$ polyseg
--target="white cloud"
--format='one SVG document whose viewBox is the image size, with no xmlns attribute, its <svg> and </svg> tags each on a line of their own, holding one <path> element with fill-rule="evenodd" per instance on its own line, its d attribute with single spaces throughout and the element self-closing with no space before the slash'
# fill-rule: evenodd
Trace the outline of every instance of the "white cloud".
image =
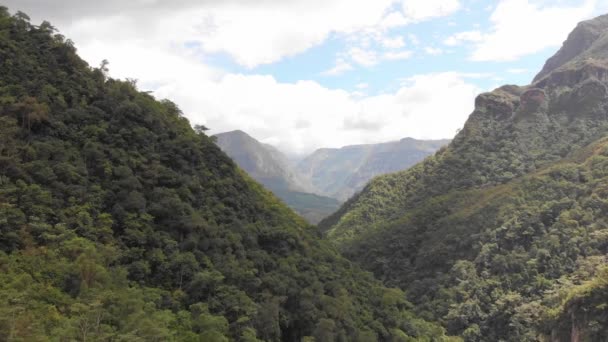
<svg viewBox="0 0 608 342">
<path fill-rule="evenodd" d="M 461 7 L 459 0 L 403 0 L 403 10 L 405 18 L 409 22 L 419 22 L 439 17 L 447 16 L 459 10 Z"/>
<path fill-rule="evenodd" d="M 383 18 L 379 26 L 383 29 L 388 29 L 403 26 L 408 24 L 408 21 L 403 14 L 404 13 L 398 12 L 391 12 Z"/>
<path fill-rule="evenodd" d="M 403 60 L 408 59 L 414 54 L 410 51 L 391 51 L 389 52 L 384 53 L 383 58 L 383 59 L 388 60 L 394 61 L 395 60 Z"/>
<path fill-rule="evenodd" d="M 342 74 L 353 69 L 352 65 L 344 60 L 344 59 L 339 58 L 336 62 L 335 66 L 332 68 L 323 72 L 322 71 L 322 75 L 329 76 L 334 76 Z"/>
<path fill-rule="evenodd" d="M 382 46 L 386 48 L 393 49 L 397 49 L 401 48 L 405 46 L 405 42 L 403 37 L 399 36 L 397 37 L 384 37 L 381 42 Z"/>
<path fill-rule="evenodd" d="M 461 44 L 465 42 L 479 42 L 483 40 L 483 34 L 479 31 L 463 31 L 465 32 L 460 32 L 453 35 L 444 40 L 444 44 L 450 46 L 456 46 Z"/>
<path fill-rule="evenodd" d="M 290 1 L 283 4 L 273 3 L 269 6 L 226 6 L 220 5 L 201 11 L 199 15 L 209 23 L 198 27 L 199 38 L 206 52 L 226 52 L 235 58 L 240 64 L 250 67 L 275 62 L 287 56 L 295 55 L 323 42 L 332 33 L 350 33 L 378 24 L 393 0 L 365 1 L 354 2 L 346 0 L 338 0 L 328 1 L 315 0 L 311 1 Z"/>
<path fill-rule="evenodd" d="M 477 61 L 509 61 L 544 50 L 545 48 L 559 46 L 578 22 L 588 18 L 593 15 L 597 0 L 586 0 L 576 5 L 567 6 L 544 1 L 522 0 L 501 0 L 494 10 L 491 16 L 492 28 L 489 33 L 485 34 L 476 46 L 470 59 Z"/>
<path fill-rule="evenodd" d="M 365 50 L 358 47 L 354 47 L 349 50 L 347 54 L 355 63 L 365 66 L 372 66 L 378 63 L 378 57 L 375 51 L 371 50 Z"/>
<path fill-rule="evenodd" d="M 103 57 L 111 60 L 110 72 L 113 77 L 129 77 L 139 79 L 140 87 L 145 90 L 154 90 L 154 95 L 160 98 L 169 98 L 178 104 L 193 124 L 204 124 L 212 129 L 211 133 L 239 129 L 245 130 L 260 140 L 274 143 L 288 151 L 296 153 L 305 153 L 319 147 L 337 147 L 350 144 L 379 142 L 398 139 L 409 136 L 420 138 L 450 138 L 461 127 L 472 110 L 475 96 L 481 91 L 468 79 L 481 76 L 473 74 L 443 73 L 420 75 L 406 79 L 397 91 L 371 97 L 364 92 L 368 86 L 360 83 L 353 92 L 323 87 L 315 81 L 301 81 L 293 83 L 282 83 L 267 75 L 243 75 L 226 73 L 201 65 L 195 56 L 185 56 L 142 43 L 97 42 L 78 46 L 84 57 L 96 63 Z"/>
<path fill-rule="evenodd" d="M 411 33 L 407 35 L 409 39 L 413 45 L 419 45 L 420 43 L 420 41 L 417 35 Z"/>
<path fill-rule="evenodd" d="M 226 53 L 238 63 L 250 68 L 279 61 L 287 57 L 297 55 L 327 40 L 332 34 L 349 35 L 371 31 L 382 32 L 400 26 L 449 15 L 461 7 L 459 0 L 385 0 L 363 1 L 337 0 L 292 0 L 288 1 L 268 0 L 255 2 L 244 0 L 177 0 L 170 3 L 153 0 L 132 1 L 124 4 L 118 0 L 110 0 L 94 4 L 78 0 L 63 0 L 52 2 L 40 0 L 6 0 L 9 7 L 27 10 L 36 18 L 50 19 L 63 27 L 80 25 L 82 21 L 105 21 L 109 18 L 127 19 L 118 26 L 121 30 L 97 30 L 97 36 L 108 34 L 119 40 L 132 39 L 149 40 L 151 36 L 158 43 L 172 42 L 177 45 L 198 43 L 201 53 Z M 398 48 L 403 47 L 397 39 L 386 43 Z M 76 33 L 75 39 L 85 35 Z M 130 27 L 126 32 L 122 30 L 124 26 Z"/>
<path fill-rule="evenodd" d="M 211 53 L 224 52 L 230 55 L 240 64 L 251 68 L 263 64 L 273 63 L 286 57 L 296 55 L 324 42 L 331 34 L 356 35 L 366 36 L 370 30 L 379 37 L 383 37 L 385 31 L 396 27 L 419 22 L 452 14 L 460 8 L 459 0 L 402 0 L 402 11 L 387 12 L 397 0 L 354 1 L 344 0 L 314 0 L 310 1 L 298 0 L 287 2 L 281 6 L 272 1 L 272 6 L 228 6 L 220 5 L 200 10 L 196 17 L 202 18 L 197 25 L 197 31 L 191 38 L 200 42 L 205 52 Z M 385 47 L 397 49 L 405 46 L 402 38 L 388 39 L 380 38 Z M 363 65 L 375 64 L 370 55 L 356 62 Z"/>
<path fill-rule="evenodd" d="M 481 90 L 467 81 L 467 75 L 455 73 L 441 73 L 409 77 L 399 90 L 393 93 L 367 97 L 361 91 L 351 92 L 329 89 L 311 81 L 303 81 L 292 84 L 281 83 L 269 76 L 226 75 L 217 82 L 195 81 L 168 88 L 161 87 L 159 94 L 177 99 L 193 122 L 202 123 L 211 128 L 213 133 L 240 128 L 265 141 L 276 141 L 279 146 L 292 152 L 307 152 L 318 147 L 336 147 L 349 144 L 379 142 L 411 136 L 419 138 L 438 138 L 451 137 L 457 129 L 461 127 L 472 110 L 475 96 Z M 304 126 L 297 123 L 304 118 L 310 124 Z M 238 101 L 234 101 L 235 94 L 239 94 Z"/>
<path fill-rule="evenodd" d="M 280 82 L 273 76 L 236 74 L 210 67 L 206 60 L 208 51 L 225 52 L 244 65 L 251 66 L 276 60 L 302 51 L 326 38 L 332 32 L 355 34 L 368 27 L 385 32 L 378 24 L 389 17 L 386 12 L 393 0 L 355 2 L 343 0 L 300 0 L 281 5 L 269 6 L 267 0 L 250 6 L 244 3 L 238 8 L 233 1 L 208 1 L 199 6 L 195 1 L 187 6 L 166 6 L 154 13 L 147 11 L 142 15 L 130 10 L 113 15 L 111 11 L 102 15 L 91 14 L 61 26 L 63 33 L 75 41 L 80 54 L 94 66 L 104 59 L 110 60 L 110 73 L 113 77 L 138 79 L 141 90 L 151 90 L 159 98 L 169 98 L 178 104 L 193 124 L 206 124 L 214 133 L 236 129 L 243 129 L 262 141 L 272 142 L 290 151 L 308 151 L 320 147 L 335 147 L 348 144 L 380 142 L 410 136 L 420 138 L 450 138 L 464 122 L 473 108 L 475 95 L 480 91 L 469 79 L 469 75 L 450 73 L 427 74 L 408 78 L 400 88 L 389 93 L 369 97 L 363 84 L 352 91 L 327 88 L 314 81 Z M 348 71 L 356 63 L 368 67 L 388 58 L 408 58 L 412 52 L 400 50 L 375 50 L 349 46 L 349 50 L 326 75 Z M 427 10 L 414 11 L 409 7 L 407 20 L 424 20 L 429 17 Z M 417 36 L 408 35 L 408 43 L 418 44 Z M 438 13 L 448 13 L 440 7 Z"/>
<path fill-rule="evenodd" d="M 431 47 L 429 46 L 430 47 L 425 47 L 424 51 L 429 55 L 431 55 L 435 56 L 443 54 L 444 51 L 442 49 L 438 48 Z"/>
</svg>

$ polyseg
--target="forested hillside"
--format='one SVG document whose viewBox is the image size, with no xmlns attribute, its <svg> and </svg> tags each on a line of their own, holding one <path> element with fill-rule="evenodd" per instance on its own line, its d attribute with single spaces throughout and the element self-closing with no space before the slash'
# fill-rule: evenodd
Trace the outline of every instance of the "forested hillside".
<svg viewBox="0 0 608 342">
<path fill-rule="evenodd" d="M 580 24 L 531 85 L 525 87 L 505 86 L 476 98 L 476 107 L 462 130 L 449 145 L 410 170 L 375 179 L 359 194 L 345 204 L 337 213 L 320 224 L 330 238 L 349 257 L 373 272 L 388 285 L 405 289 L 419 316 L 440 321 L 449 333 L 460 335 L 467 341 L 606 341 L 608 306 L 606 302 L 606 254 L 608 250 L 608 144 L 605 138 L 608 132 L 608 15 Z"/>
<path fill-rule="evenodd" d="M 194 131 L 175 104 L 169 101 L 157 101 L 150 94 L 137 91 L 135 82 L 107 78 L 105 66 L 92 68 L 79 58 L 71 41 L 62 37 L 47 21 L 36 27 L 23 12 L 11 16 L 5 7 L 0 7 L 0 341 L 375 341 L 448 340 L 441 327 L 416 318 L 400 290 L 384 288 L 379 283 L 343 258 L 308 225 L 267 191 L 238 170 L 234 163 L 204 134 L 202 126 Z"/>
</svg>

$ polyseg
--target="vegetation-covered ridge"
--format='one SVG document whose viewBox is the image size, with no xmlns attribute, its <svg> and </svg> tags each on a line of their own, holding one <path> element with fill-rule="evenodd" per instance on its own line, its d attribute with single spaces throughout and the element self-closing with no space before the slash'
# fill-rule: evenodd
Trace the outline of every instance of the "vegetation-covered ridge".
<svg viewBox="0 0 608 342">
<path fill-rule="evenodd" d="M 579 25 L 530 87 L 506 86 L 477 97 L 475 111 L 450 145 L 410 170 L 377 178 L 333 215 L 320 224 L 330 238 L 349 257 L 373 272 L 388 285 L 404 289 L 422 317 L 440 321 L 449 333 L 461 335 L 468 341 L 533 341 L 542 340 L 569 341 L 573 335 L 592 342 L 606 340 L 608 306 L 598 297 L 605 293 L 605 255 L 608 250 L 608 215 L 608 145 L 605 139 L 608 132 L 608 15 Z"/>
<path fill-rule="evenodd" d="M 73 43 L 57 33 L 48 22 L 33 26 L 23 12 L 11 16 L 5 7 L 0 7 L 0 341 L 374 341 L 447 340 L 443 328 L 414 317 L 401 290 L 384 288 L 368 274 L 346 261 L 306 223 L 268 192 L 237 169 L 234 163 L 206 136 L 200 126 L 195 132 L 173 102 L 155 100 L 151 95 L 136 90 L 135 82 L 108 79 L 105 67 L 91 68 L 77 56 Z"/>
</svg>

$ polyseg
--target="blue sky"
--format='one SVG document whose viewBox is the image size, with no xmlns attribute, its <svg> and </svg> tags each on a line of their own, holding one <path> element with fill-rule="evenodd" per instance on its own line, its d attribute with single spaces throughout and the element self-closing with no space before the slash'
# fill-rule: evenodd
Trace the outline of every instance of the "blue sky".
<svg viewBox="0 0 608 342">
<path fill-rule="evenodd" d="M 290 83 L 305 79 L 313 80 L 326 87 L 334 89 L 347 89 L 354 92 L 359 90 L 358 85 L 365 84 L 367 94 L 375 95 L 394 91 L 399 88 L 401 79 L 422 73 L 432 73 L 457 70 L 463 73 L 485 75 L 472 78 L 472 82 L 485 90 L 504 84 L 528 85 L 544 63 L 556 50 L 554 43 L 538 51 L 505 61 L 490 60 L 486 61 L 474 61 L 470 59 L 472 46 L 468 44 L 450 45 L 446 44 L 446 40 L 460 32 L 486 31 L 492 28 L 491 16 L 499 1 L 461 1 L 461 7 L 451 15 L 408 25 L 390 30 L 387 36 L 393 39 L 401 39 L 404 45 L 402 50 L 408 51 L 412 55 L 402 60 L 383 61 L 370 66 L 351 64 L 353 69 L 334 75 L 329 75 L 325 72 L 335 66 L 335 59 L 353 46 L 347 34 L 333 33 L 322 43 L 294 56 L 289 56 L 277 62 L 250 67 L 243 66 L 234 61 L 230 55 L 223 53 L 209 55 L 207 60 L 229 72 L 249 75 L 262 74 L 273 75 L 279 82 Z M 551 1 L 546 3 L 568 8 L 577 8 L 585 3 L 584 1 Z M 380 42 L 373 42 L 370 49 L 392 51 L 399 49 L 384 49 Z M 591 16 L 602 14 L 602 7 L 596 3 Z"/>
<path fill-rule="evenodd" d="M 79 0 L 6 0 L 10 10 L 25 10 L 36 21 L 49 20 L 75 42 L 81 56 L 94 66 L 104 59 L 109 59 L 111 77 L 137 79 L 141 89 L 152 91 L 155 96 L 175 101 L 193 123 L 209 126 L 212 133 L 240 129 L 287 152 L 297 154 L 308 153 L 317 148 L 389 141 L 409 137 L 424 139 L 451 138 L 473 110 L 474 98 L 480 93 L 505 84 L 528 85 L 544 63 L 560 46 L 577 23 L 608 11 L 608 0 L 272 0 L 259 1 L 237 0 L 135 0 L 125 3 L 120 0 L 109 0 L 96 4 Z"/>
</svg>

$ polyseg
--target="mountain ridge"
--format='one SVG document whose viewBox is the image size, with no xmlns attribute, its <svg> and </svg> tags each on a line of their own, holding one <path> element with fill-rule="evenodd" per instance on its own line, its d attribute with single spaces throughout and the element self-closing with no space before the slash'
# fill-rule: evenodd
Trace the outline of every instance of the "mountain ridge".
<svg viewBox="0 0 608 342">
<path fill-rule="evenodd" d="M 595 284 L 603 283 L 602 263 L 596 260 L 607 252 L 604 241 L 584 238 L 605 235 L 603 188 L 608 180 L 604 167 L 608 127 L 608 16 L 602 16 L 578 26 L 530 85 L 522 87 L 509 85 L 477 96 L 474 109 L 464 127 L 447 147 L 409 170 L 376 178 L 336 213 L 318 224 L 329 238 L 352 260 L 357 262 L 388 284 L 405 289 L 419 314 L 441 322 L 452 333 L 473 341 L 533 341 L 538 340 L 569 341 L 572 334 L 591 340 L 605 340 L 607 311 L 603 309 L 594 309 L 596 317 L 568 316 L 556 303 L 567 301 L 574 291 L 571 285 L 597 277 Z M 570 302 L 579 314 L 591 304 L 582 300 Z M 597 286 L 594 293 L 607 289 Z M 579 276 L 582 269 L 589 273 Z"/>
<path fill-rule="evenodd" d="M 406 169 L 430 155 L 450 140 L 419 140 L 411 138 L 404 138 L 397 141 L 373 144 L 350 145 L 339 148 L 326 148 L 318 149 L 298 163 L 297 170 L 311 180 L 312 184 L 324 194 L 345 201 L 362 189 L 366 182 L 378 175 Z"/>
</svg>

